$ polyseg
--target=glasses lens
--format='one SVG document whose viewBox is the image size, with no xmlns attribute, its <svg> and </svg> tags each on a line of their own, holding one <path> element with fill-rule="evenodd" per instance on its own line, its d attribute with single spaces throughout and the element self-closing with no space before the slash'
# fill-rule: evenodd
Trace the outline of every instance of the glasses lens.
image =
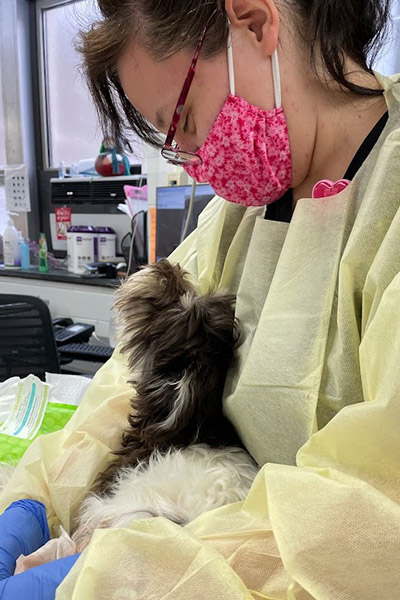
<svg viewBox="0 0 400 600">
<path fill-rule="evenodd" d="M 161 152 L 162 157 L 172 164 L 179 165 L 189 164 L 192 165 L 198 165 L 202 164 L 202 160 L 200 156 L 194 153 L 187 152 L 177 149 L 163 148 Z"/>
</svg>

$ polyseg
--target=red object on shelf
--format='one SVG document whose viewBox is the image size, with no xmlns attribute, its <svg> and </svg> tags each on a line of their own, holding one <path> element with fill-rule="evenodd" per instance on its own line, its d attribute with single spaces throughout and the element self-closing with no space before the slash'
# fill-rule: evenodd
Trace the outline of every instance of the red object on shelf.
<svg viewBox="0 0 400 600">
<path fill-rule="evenodd" d="M 108 177 L 116 175 L 124 175 L 125 168 L 123 163 L 119 162 L 118 166 L 119 170 L 119 173 L 113 173 L 113 167 L 112 162 L 110 159 L 109 154 L 105 153 L 100 155 L 96 158 L 95 165 L 95 169 L 101 176 Z"/>
</svg>

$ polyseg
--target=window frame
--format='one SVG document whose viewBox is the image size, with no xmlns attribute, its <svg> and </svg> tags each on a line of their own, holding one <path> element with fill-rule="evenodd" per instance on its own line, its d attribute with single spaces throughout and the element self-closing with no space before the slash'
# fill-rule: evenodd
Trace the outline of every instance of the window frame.
<svg viewBox="0 0 400 600">
<path fill-rule="evenodd" d="M 32 64 L 32 16 L 34 9 L 33 3 L 29 0 L 10 0 L 6 2 L 2 1 L 0 7 L 0 43 L 2 48 L 1 59 L 3 111 L 6 158 L 6 164 L 26 164 L 28 169 L 31 203 L 31 213 L 21 213 L 13 219 L 17 227 L 23 232 L 24 236 L 30 235 L 34 240 L 39 229 L 39 216 L 37 187 L 36 132 L 34 124 L 34 111 L 35 99 Z M 0 175 L 1 184 L 4 184 L 4 170 L 2 167 Z"/>
<path fill-rule="evenodd" d="M 70 5 L 78 2 L 81 0 L 36 0 L 36 20 L 37 42 L 37 73 L 39 89 L 40 119 L 41 140 L 42 154 L 42 164 L 44 170 L 53 169 L 52 164 L 51 135 L 50 115 L 47 80 L 48 71 L 47 58 L 46 32 L 45 15 L 46 10 L 63 5 Z"/>
</svg>

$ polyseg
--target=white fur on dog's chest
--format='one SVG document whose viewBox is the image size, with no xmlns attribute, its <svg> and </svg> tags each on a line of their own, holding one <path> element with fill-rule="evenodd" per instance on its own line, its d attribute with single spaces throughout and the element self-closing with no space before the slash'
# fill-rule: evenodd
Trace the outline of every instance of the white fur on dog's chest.
<svg viewBox="0 0 400 600">
<path fill-rule="evenodd" d="M 104 527 L 127 527 L 136 519 L 154 516 L 162 516 L 183 525 L 191 521 L 203 513 L 226 504 L 244 500 L 257 472 L 257 467 L 249 455 L 243 450 L 236 448 L 211 449 L 208 445 L 192 445 L 185 450 L 172 450 L 165 454 L 154 452 L 148 465 L 121 469 L 111 489 L 105 497 L 89 496 L 85 501 L 81 510 L 79 520 L 81 524 L 94 529 Z"/>
</svg>

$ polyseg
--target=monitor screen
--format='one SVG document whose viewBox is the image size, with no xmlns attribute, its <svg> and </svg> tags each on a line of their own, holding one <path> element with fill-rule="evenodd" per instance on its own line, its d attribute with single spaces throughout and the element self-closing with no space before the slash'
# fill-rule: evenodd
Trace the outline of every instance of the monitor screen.
<svg viewBox="0 0 400 600">
<path fill-rule="evenodd" d="M 167 257 L 179 244 L 186 225 L 191 194 L 192 186 L 181 186 L 163 187 L 157 188 L 156 205 L 157 212 L 156 221 L 156 256 L 157 260 Z M 215 195 L 215 193 L 210 185 L 206 184 L 196 185 L 195 201 L 192 214 L 188 226 L 187 235 L 193 231 L 197 226 L 197 221 L 200 214 L 207 204 Z"/>
</svg>

